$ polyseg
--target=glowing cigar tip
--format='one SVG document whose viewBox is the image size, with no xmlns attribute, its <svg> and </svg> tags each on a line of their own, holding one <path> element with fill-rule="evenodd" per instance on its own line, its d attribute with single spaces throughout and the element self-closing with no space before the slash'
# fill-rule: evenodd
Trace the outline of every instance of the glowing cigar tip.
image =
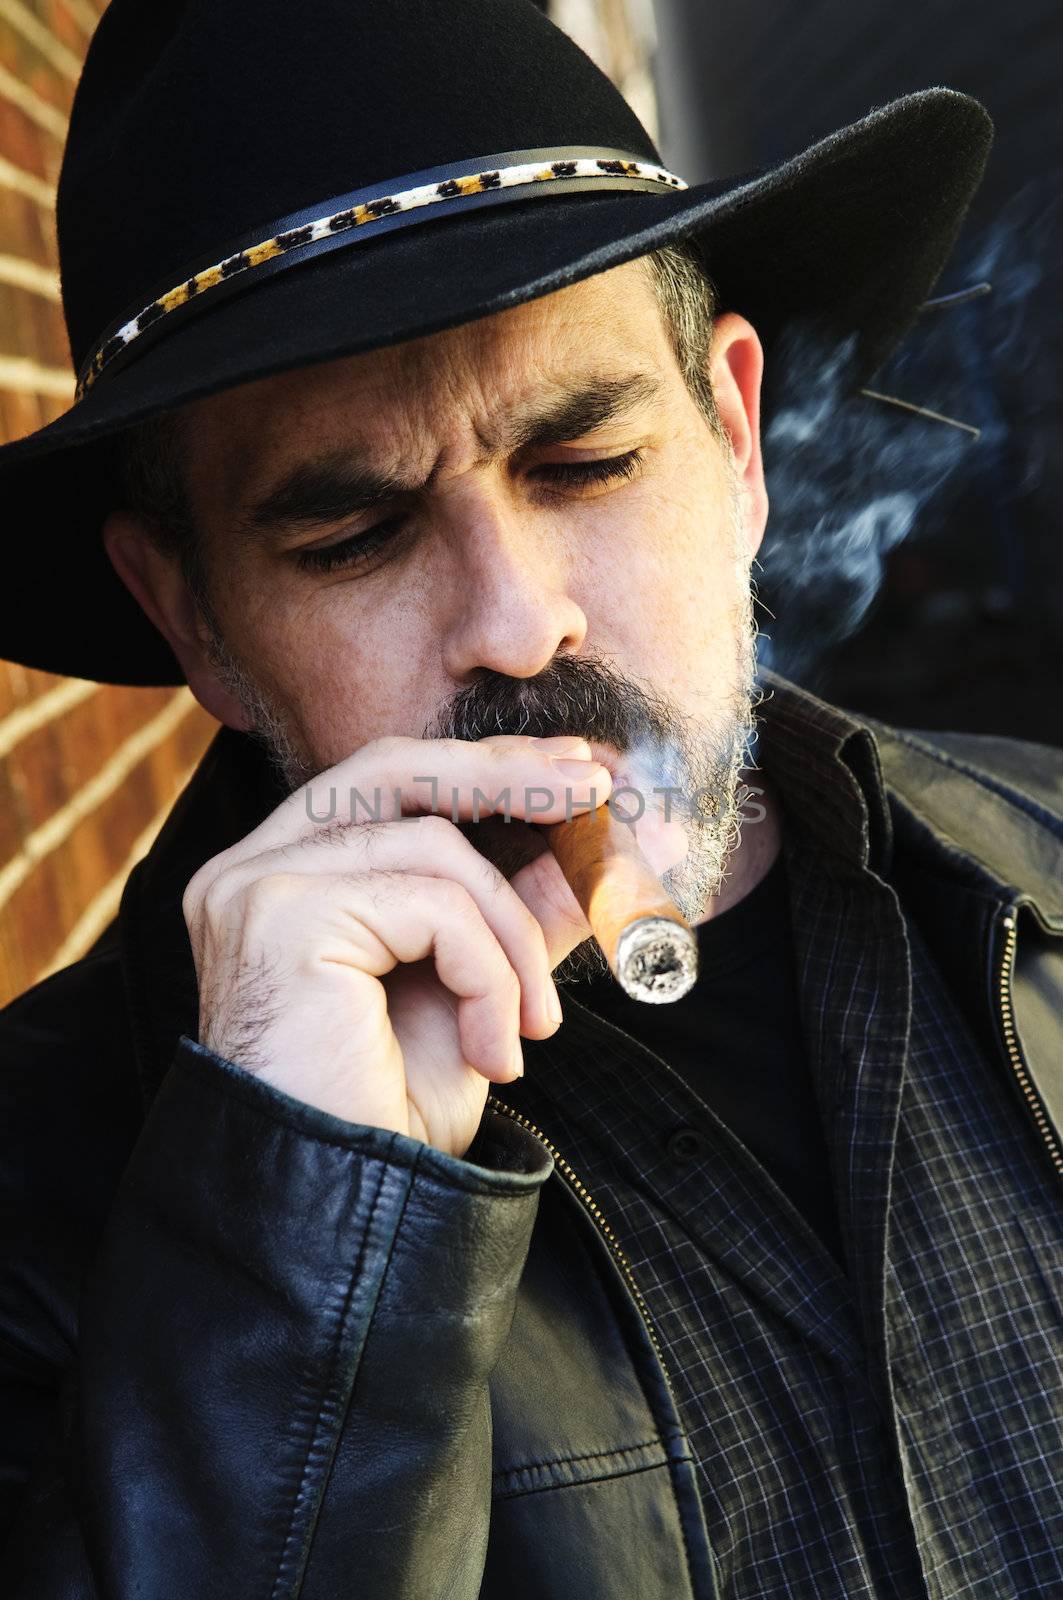
<svg viewBox="0 0 1063 1600">
<path fill-rule="evenodd" d="M 629 996 L 642 1002 L 663 1004 L 678 1000 L 692 988 L 697 979 L 698 953 L 696 936 L 691 929 L 667 917 L 648 916 L 637 920 L 624 929 L 618 941 L 615 962 L 618 981 Z"/>
</svg>

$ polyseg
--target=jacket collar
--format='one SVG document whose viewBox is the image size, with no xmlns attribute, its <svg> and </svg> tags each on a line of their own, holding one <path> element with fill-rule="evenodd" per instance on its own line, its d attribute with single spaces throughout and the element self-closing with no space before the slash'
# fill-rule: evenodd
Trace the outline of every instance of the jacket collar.
<svg viewBox="0 0 1063 1600">
<path fill-rule="evenodd" d="M 1011 786 L 929 740 L 850 715 L 765 668 L 759 675 L 767 696 L 758 711 L 758 761 L 817 848 L 851 870 L 866 867 L 885 876 L 892 866 L 901 818 L 906 839 L 915 832 L 944 874 L 978 878 L 980 887 L 1003 898 L 1019 895 L 1031 903 L 1047 927 L 1063 930 L 1063 827 Z M 183 889 L 201 864 L 247 835 L 285 796 L 263 747 L 251 737 L 222 726 L 216 734 L 150 850 L 129 876 L 119 909 L 118 928 L 141 1092 L 147 1108 L 167 1071 L 179 1035 L 198 1036 L 198 989 L 182 908 Z M 855 804 L 839 803 L 840 785 Z"/>
<path fill-rule="evenodd" d="M 1048 774 L 1037 770 L 1036 747 L 971 735 L 912 733 L 867 720 L 874 733 L 882 770 L 894 800 L 895 814 L 903 812 L 907 832 L 920 835 L 922 847 L 955 871 L 978 871 L 985 887 L 999 899 L 1027 904 L 1048 933 L 1063 934 L 1063 821 L 1059 810 L 1047 807 L 1030 788 L 1041 789 Z M 1058 752 L 1044 753 L 1058 764 Z M 1002 761 L 997 747 L 1007 747 Z M 1041 785 L 1029 783 L 1040 775 Z M 1025 764 L 1025 773 L 1013 769 Z"/>
<path fill-rule="evenodd" d="M 1029 903 L 1047 930 L 1063 933 L 1063 821 L 1030 791 L 1036 772 L 1036 747 L 980 735 L 912 732 L 842 710 L 765 668 L 759 675 L 769 698 L 758 714 L 764 724 L 761 761 L 765 771 L 776 779 L 803 830 L 824 853 L 888 876 L 896 851 L 918 840 L 920 849 L 943 875 L 951 874 L 993 898 Z M 844 780 L 855 804 L 843 810 L 830 801 Z"/>
</svg>

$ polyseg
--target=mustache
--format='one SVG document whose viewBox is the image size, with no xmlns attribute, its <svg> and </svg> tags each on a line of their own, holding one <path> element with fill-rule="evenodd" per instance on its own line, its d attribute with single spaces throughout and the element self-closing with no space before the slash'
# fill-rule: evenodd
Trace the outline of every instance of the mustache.
<svg viewBox="0 0 1063 1600">
<path fill-rule="evenodd" d="M 616 670 L 600 656 L 559 656 L 533 678 L 519 679 L 483 668 L 475 681 L 457 693 L 425 728 L 423 738 L 451 738 L 474 741 L 496 734 L 517 734 L 544 738 L 568 733 L 611 745 L 622 753 L 649 747 L 661 750 L 680 747 L 686 742 L 685 717 L 653 688 Z"/>
</svg>

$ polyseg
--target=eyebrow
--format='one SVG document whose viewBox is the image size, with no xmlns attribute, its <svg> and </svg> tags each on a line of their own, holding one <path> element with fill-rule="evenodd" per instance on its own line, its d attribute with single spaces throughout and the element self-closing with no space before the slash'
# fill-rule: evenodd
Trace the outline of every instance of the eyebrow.
<svg viewBox="0 0 1063 1600">
<path fill-rule="evenodd" d="M 238 519 L 241 533 L 248 543 L 264 542 L 296 529 L 327 525 L 429 489 L 436 471 L 418 483 L 393 472 L 376 469 L 359 458 L 357 446 L 335 448 L 296 465 L 276 484 L 241 510 Z M 662 386 L 659 379 L 643 372 L 620 377 L 599 377 L 566 387 L 546 405 L 529 406 L 510 413 L 489 436 L 478 434 L 484 449 L 481 463 L 520 450 L 547 447 L 576 440 L 608 423 L 622 418 L 659 397 Z"/>
</svg>

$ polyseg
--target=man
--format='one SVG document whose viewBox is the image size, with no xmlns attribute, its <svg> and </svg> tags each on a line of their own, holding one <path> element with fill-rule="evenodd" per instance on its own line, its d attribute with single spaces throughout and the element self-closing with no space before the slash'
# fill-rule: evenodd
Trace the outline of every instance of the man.
<svg viewBox="0 0 1063 1600">
<path fill-rule="evenodd" d="M 857 379 L 886 355 L 932 286 L 986 155 L 985 114 L 948 90 L 902 100 L 760 179 L 681 189 L 610 85 L 524 0 L 393 1 L 385 8 L 188 5 L 174 16 L 116 0 L 102 21 L 80 86 L 59 198 L 67 311 L 81 382 L 71 414 L 0 455 L 8 496 L 24 495 L 45 538 L 14 552 L 21 581 L 3 611 L 3 649 L 25 661 L 121 682 L 186 682 L 223 725 L 93 953 L 24 995 L 3 1016 L 6 1242 L 0 1309 L 11 1596 L 128 1596 L 1034 1596 L 1063 1586 L 1063 1325 L 1059 1037 L 1063 761 L 1042 747 L 873 727 L 756 668 L 750 571 L 768 517 L 759 439 L 762 365 L 794 316 L 855 347 Z M 640 819 L 640 840 L 698 930 L 700 978 L 673 1007 L 642 1007 L 622 995 L 537 824 L 598 802 L 631 776 L 679 794 L 678 820 Z M 56 627 L 55 540 L 74 602 Z"/>
</svg>

